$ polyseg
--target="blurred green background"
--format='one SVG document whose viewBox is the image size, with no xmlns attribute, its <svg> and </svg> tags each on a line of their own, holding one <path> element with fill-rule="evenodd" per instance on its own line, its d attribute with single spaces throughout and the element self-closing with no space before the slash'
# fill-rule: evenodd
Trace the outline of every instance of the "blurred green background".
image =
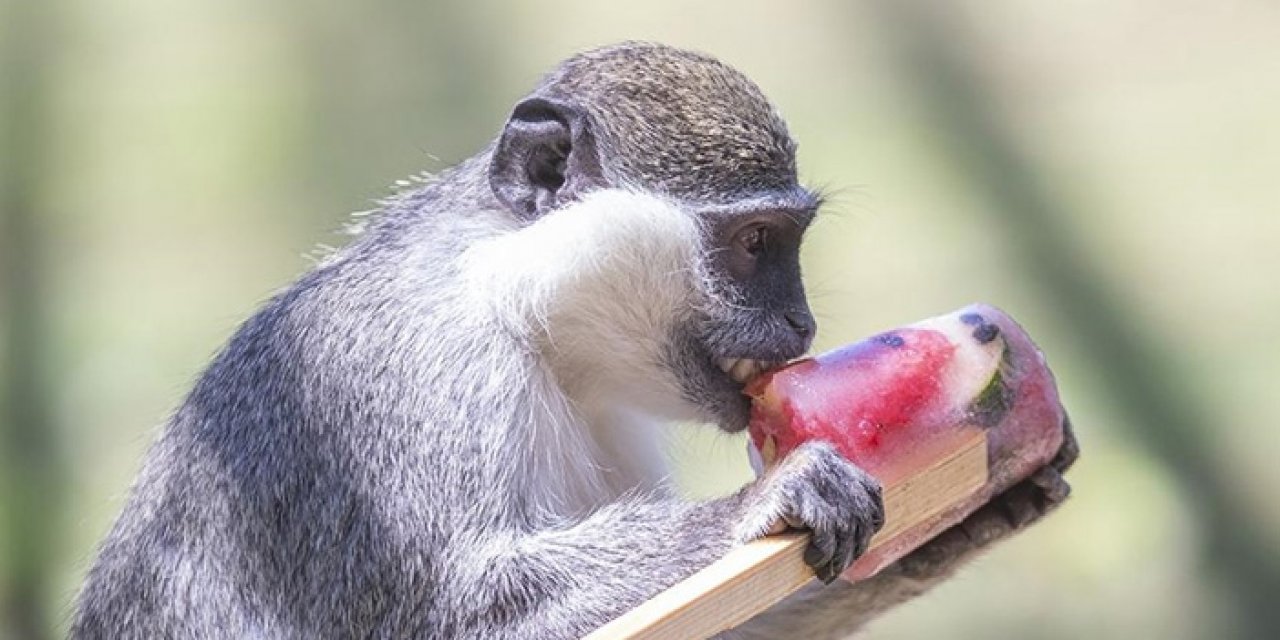
<svg viewBox="0 0 1280 640">
<path fill-rule="evenodd" d="M 203 0 L 0 0 L 0 522 L 0 638 L 44 638 L 64 634 L 70 601 L 153 436 L 211 354 L 261 301 L 307 267 L 316 245 L 336 244 L 347 213 L 370 208 L 397 177 L 447 166 L 481 148 L 538 75 L 575 50 L 624 39 L 652 39 L 711 52 L 752 76 L 776 102 L 800 140 L 802 177 L 833 195 L 803 258 L 824 348 L 981 299 L 1007 309 L 1038 338 L 1056 372 L 1085 452 L 1072 474 L 1074 500 L 1042 525 L 994 551 L 944 587 L 882 619 L 868 638 L 1280 638 L 1280 427 L 1280 196 L 1280 6 L 1264 1 L 882 2 L 810 1 L 474 3 Z M 683 485 L 699 496 L 729 491 L 748 477 L 741 440 L 689 428 L 674 439 Z"/>
</svg>

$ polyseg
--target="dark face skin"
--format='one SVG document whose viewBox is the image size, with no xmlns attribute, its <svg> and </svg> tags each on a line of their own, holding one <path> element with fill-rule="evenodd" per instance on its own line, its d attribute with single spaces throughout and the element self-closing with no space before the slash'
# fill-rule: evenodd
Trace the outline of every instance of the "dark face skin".
<svg viewBox="0 0 1280 640">
<path fill-rule="evenodd" d="M 685 397 L 727 432 L 745 429 L 751 407 L 739 381 L 722 369 L 723 361 L 741 359 L 779 363 L 801 356 L 809 348 L 816 328 L 800 277 L 799 252 L 802 236 L 815 214 L 820 200 L 797 183 L 794 155 L 795 147 L 780 118 L 755 85 L 735 71 L 714 60 L 695 54 L 639 44 L 568 61 L 516 107 L 494 149 L 488 175 L 494 196 L 517 218 L 531 221 L 598 188 L 632 185 L 672 198 L 703 221 L 714 301 L 696 311 L 670 335 L 665 364 L 678 375 Z"/>
<path fill-rule="evenodd" d="M 735 318 L 728 323 L 748 330 L 734 332 L 731 336 L 719 335 L 719 330 L 711 330 L 707 339 L 720 357 L 781 361 L 797 357 L 807 350 L 815 329 L 801 280 L 799 253 L 803 234 L 813 219 L 818 205 L 815 197 L 798 189 L 787 198 L 778 198 L 766 204 L 745 201 L 740 208 L 701 211 L 700 216 L 710 220 L 706 245 L 711 248 L 709 258 L 713 273 L 727 290 L 719 293 L 727 296 L 733 307 L 725 312 Z M 713 322 L 728 319 L 711 318 Z"/>
<path fill-rule="evenodd" d="M 695 340 L 683 342 L 671 357 L 684 363 L 676 367 L 689 398 L 701 406 L 724 431 L 734 432 L 746 428 L 750 407 L 749 399 L 741 393 L 743 385 L 722 369 L 721 361 L 741 358 L 777 364 L 803 355 L 811 345 L 817 327 L 807 303 L 801 278 L 799 255 L 803 234 L 814 217 L 818 204 L 816 197 L 799 189 L 764 201 L 747 201 L 734 208 L 699 212 L 708 219 L 706 245 L 710 248 L 709 265 L 722 302 L 713 305 L 690 330 Z"/>
</svg>

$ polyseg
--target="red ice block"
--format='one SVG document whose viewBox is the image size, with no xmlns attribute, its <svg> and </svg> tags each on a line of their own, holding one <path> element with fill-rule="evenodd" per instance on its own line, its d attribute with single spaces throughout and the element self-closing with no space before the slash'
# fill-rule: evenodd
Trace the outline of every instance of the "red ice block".
<svg viewBox="0 0 1280 640">
<path fill-rule="evenodd" d="M 907 481 L 973 439 L 985 434 L 988 470 L 986 483 L 957 501 L 941 505 L 913 526 L 894 528 L 894 514 L 890 511 L 884 531 L 842 577 L 853 580 L 869 577 L 961 520 L 997 495 L 1049 462 L 1062 444 L 1064 415 L 1052 376 L 1039 349 L 1008 315 L 988 305 L 973 305 L 955 312 L 877 335 L 857 343 L 760 375 L 745 390 L 753 399 L 750 454 L 758 473 L 805 441 L 816 439 L 832 442 L 842 454 L 881 481 L 887 490 Z"/>
</svg>

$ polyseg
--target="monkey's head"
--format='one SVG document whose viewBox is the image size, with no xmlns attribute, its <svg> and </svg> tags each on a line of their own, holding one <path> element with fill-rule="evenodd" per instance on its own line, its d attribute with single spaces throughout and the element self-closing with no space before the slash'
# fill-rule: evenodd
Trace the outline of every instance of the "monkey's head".
<svg viewBox="0 0 1280 640">
<path fill-rule="evenodd" d="M 746 427 L 750 405 L 741 392 L 744 382 L 769 365 L 803 355 L 816 332 L 801 280 L 799 255 L 802 236 L 818 208 L 819 198 L 798 184 L 794 144 L 781 118 L 756 85 L 732 68 L 703 55 L 654 44 L 629 43 L 583 53 L 566 61 L 515 107 L 490 155 L 489 182 L 498 201 L 530 231 L 562 215 L 602 221 L 605 214 L 582 210 L 586 206 L 632 207 L 606 193 L 643 194 L 677 212 L 686 222 L 657 223 L 658 213 L 616 213 L 598 234 L 572 248 L 587 260 L 622 273 L 604 289 L 585 286 L 554 347 L 563 353 L 585 344 L 573 358 L 576 369 L 590 371 L 597 381 L 619 367 L 590 367 L 591 358 L 616 364 L 620 357 L 633 375 L 624 382 L 639 396 L 672 397 L 690 409 L 685 416 L 707 419 L 732 432 Z M 662 290 L 678 282 L 683 291 L 676 297 Z M 681 246 L 695 246 L 691 256 L 681 253 Z M 636 259 L 619 265 L 624 254 Z M 638 336 L 650 330 L 661 336 Z"/>
</svg>

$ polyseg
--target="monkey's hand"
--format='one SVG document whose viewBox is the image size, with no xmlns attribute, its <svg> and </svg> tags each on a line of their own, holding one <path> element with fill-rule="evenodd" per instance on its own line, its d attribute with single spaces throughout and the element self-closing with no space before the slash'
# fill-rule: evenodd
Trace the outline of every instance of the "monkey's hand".
<svg viewBox="0 0 1280 640">
<path fill-rule="evenodd" d="M 871 538 L 884 524 L 884 510 L 879 482 L 844 458 L 828 443 L 817 441 L 804 443 L 756 482 L 746 488 L 742 504 L 745 512 L 738 529 L 739 539 L 744 542 L 789 528 L 811 531 L 811 542 L 803 557 L 823 582 L 830 583 L 855 559 L 865 551 Z"/>
<path fill-rule="evenodd" d="M 1026 528 L 1060 505 L 1069 496 L 1070 488 L 1062 475 L 1078 458 L 1079 448 L 1068 419 L 1064 424 L 1064 441 L 1053 460 L 1023 481 L 997 496 L 964 520 L 869 579 L 857 582 L 839 581 L 829 586 L 809 586 L 742 626 L 721 636 L 722 640 L 787 637 L 824 638 L 845 638 L 885 611 L 921 595 L 953 575 L 960 567 L 997 543 Z"/>
<path fill-rule="evenodd" d="M 995 543 L 1033 524 L 1066 500 L 1071 488 L 1062 475 L 1078 459 L 1079 447 L 1068 418 L 1064 423 L 1064 442 L 1053 459 L 1026 479 L 994 498 L 959 524 L 946 531 L 886 569 L 884 573 L 897 575 L 920 583 L 922 588 L 928 588 L 953 574 L 956 569 Z"/>
</svg>

